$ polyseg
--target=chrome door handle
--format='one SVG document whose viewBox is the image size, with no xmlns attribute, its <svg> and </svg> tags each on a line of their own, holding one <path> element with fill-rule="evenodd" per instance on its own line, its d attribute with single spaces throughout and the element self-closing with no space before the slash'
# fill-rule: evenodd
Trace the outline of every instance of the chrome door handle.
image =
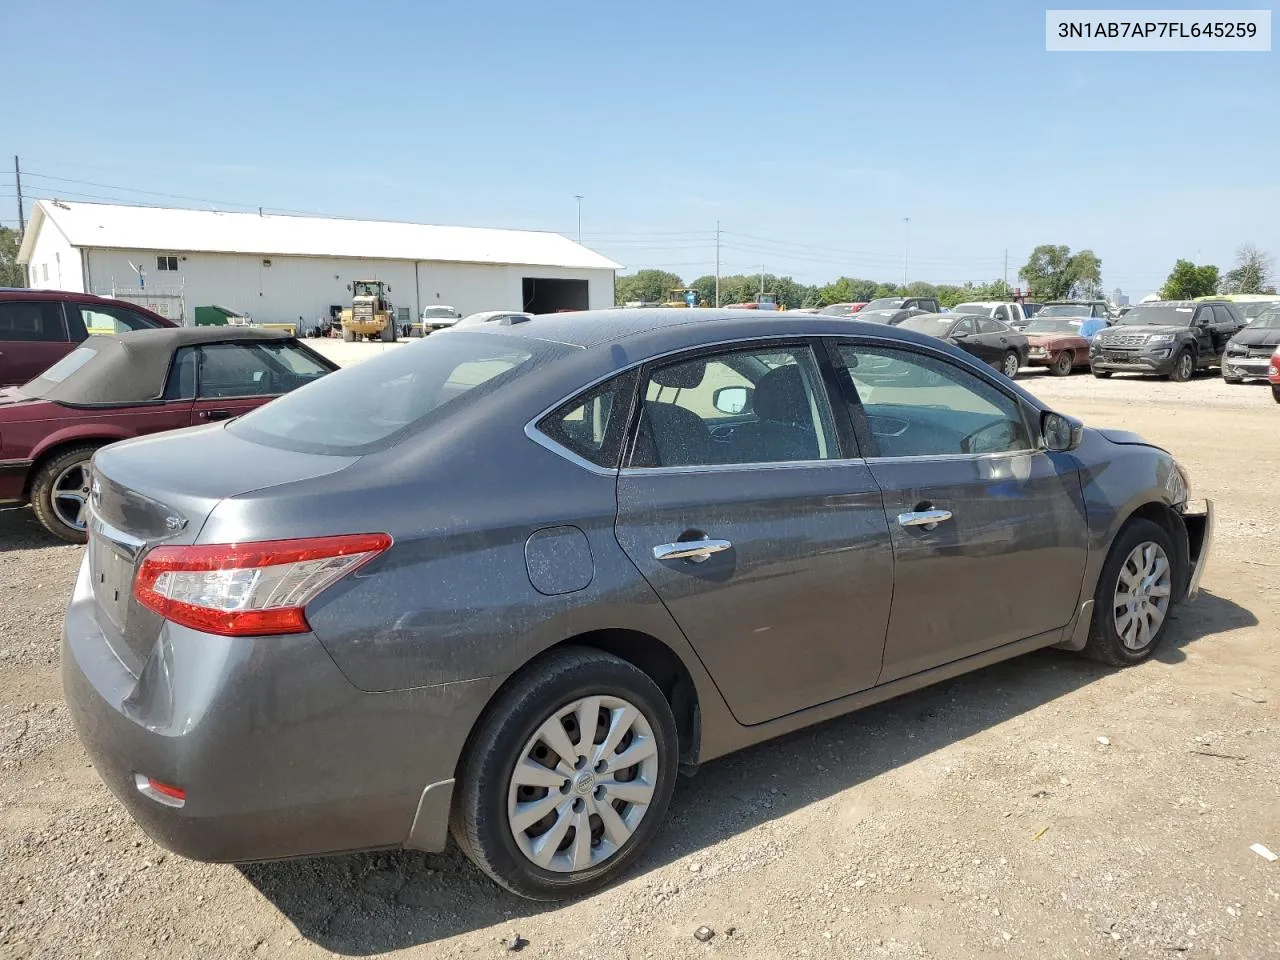
<svg viewBox="0 0 1280 960">
<path fill-rule="evenodd" d="M 662 561 L 680 559 L 686 559 L 696 562 L 702 562 L 706 560 L 713 554 L 731 549 L 732 545 L 730 541 L 713 539 L 703 539 L 701 540 L 683 541 L 658 545 L 653 548 L 653 555 L 655 559 Z"/>
<path fill-rule="evenodd" d="M 904 527 L 922 527 L 929 529 L 935 527 L 938 523 L 952 519 L 952 514 L 949 510 L 935 509 L 921 511 L 903 512 L 898 515 L 898 523 Z"/>
</svg>

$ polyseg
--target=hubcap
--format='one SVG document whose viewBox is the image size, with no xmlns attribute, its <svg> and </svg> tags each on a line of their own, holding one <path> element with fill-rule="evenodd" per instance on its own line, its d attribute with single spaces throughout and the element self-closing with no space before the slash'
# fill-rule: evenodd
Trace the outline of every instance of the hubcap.
<svg viewBox="0 0 1280 960">
<path fill-rule="evenodd" d="M 1005 375 L 1011 378 L 1015 376 L 1019 368 L 1019 361 L 1014 355 L 1008 355 L 1005 360 L 1004 369 Z"/>
<path fill-rule="evenodd" d="M 89 478 L 88 461 L 82 461 L 68 466 L 57 476 L 52 487 L 51 506 L 59 521 L 70 528 L 81 531 L 87 528 L 86 511 L 89 495 Z"/>
<path fill-rule="evenodd" d="M 1183 377 L 1189 377 L 1192 371 L 1193 362 L 1191 356 L 1185 353 L 1180 360 L 1180 369 Z"/>
<path fill-rule="evenodd" d="M 507 802 L 509 828 L 519 848 L 530 861 L 543 869 L 564 873 L 581 871 L 612 858 L 633 834 L 652 803 L 659 769 L 658 751 L 650 723 L 636 706 L 618 697 L 594 696 L 577 700 L 556 710 L 524 745 L 511 775 Z"/>
<path fill-rule="evenodd" d="M 1113 600 L 1113 617 L 1116 631 L 1127 649 L 1138 651 L 1143 650 L 1153 642 L 1166 616 L 1169 607 L 1171 591 L 1171 567 L 1162 546 L 1152 542 L 1144 542 L 1133 549 L 1120 569 Z"/>
</svg>

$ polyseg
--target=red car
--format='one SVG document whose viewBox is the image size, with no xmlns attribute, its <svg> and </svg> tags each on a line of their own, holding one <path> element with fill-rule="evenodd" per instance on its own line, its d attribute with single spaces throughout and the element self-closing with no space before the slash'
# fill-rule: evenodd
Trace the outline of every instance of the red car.
<svg viewBox="0 0 1280 960">
<path fill-rule="evenodd" d="M 0 505 L 31 504 L 39 521 L 53 534 L 72 543 L 84 543 L 90 486 L 89 461 L 98 448 L 113 441 L 235 417 L 337 369 L 336 365 L 286 333 L 243 327 L 169 328 L 90 337 L 24 387 L 0 388 Z"/>
<path fill-rule="evenodd" d="M 818 311 L 819 314 L 825 316 L 851 316 L 862 310 L 868 304 L 865 302 L 846 302 L 840 303 L 832 304 Z"/>
<path fill-rule="evenodd" d="M 1280 403 L 1280 347 L 1277 347 L 1270 360 L 1268 372 L 1268 381 L 1271 385 L 1273 396 L 1277 403 Z"/>
<path fill-rule="evenodd" d="M 124 331 L 177 326 L 173 322 L 145 308 L 113 298 L 61 291 L 0 288 L 0 388 L 25 383 L 65 356 L 90 335 L 119 333 Z"/>
<path fill-rule="evenodd" d="M 1082 319 L 1078 317 L 1036 315 L 1022 330 L 1028 341 L 1028 365 L 1048 367 L 1051 374 L 1058 376 L 1067 376 L 1075 370 L 1089 368 L 1089 340 L 1080 334 Z"/>
</svg>

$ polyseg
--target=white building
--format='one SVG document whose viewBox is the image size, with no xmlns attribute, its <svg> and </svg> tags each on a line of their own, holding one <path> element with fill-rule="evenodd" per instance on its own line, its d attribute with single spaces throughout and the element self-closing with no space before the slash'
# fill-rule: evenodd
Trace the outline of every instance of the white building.
<svg viewBox="0 0 1280 960">
<path fill-rule="evenodd" d="M 537 313 L 612 307 L 617 263 L 555 233 L 101 204 L 39 200 L 22 241 L 18 261 L 27 264 L 32 287 L 124 296 L 191 325 L 196 306 L 219 305 L 262 322 L 312 322 L 351 302 L 347 285 L 357 279 L 380 279 L 391 286 L 390 298 L 402 320 L 420 316 L 424 306 L 449 305 L 466 314 L 483 310 L 511 309 Z"/>
</svg>

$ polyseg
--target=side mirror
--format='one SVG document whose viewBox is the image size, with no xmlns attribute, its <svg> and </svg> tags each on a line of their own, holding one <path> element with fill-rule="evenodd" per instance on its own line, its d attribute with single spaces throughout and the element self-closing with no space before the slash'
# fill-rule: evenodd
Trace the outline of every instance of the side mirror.
<svg viewBox="0 0 1280 960">
<path fill-rule="evenodd" d="M 966 340 L 970 335 L 969 333 L 965 332 L 953 332 L 950 337 L 952 340 L 961 341 Z"/>
<path fill-rule="evenodd" d="M 719 412 L 730 415 L 742 414 L 749 411 L 753 394 L 753 389 L 743 386 L 730 386 L 717 389 L 713 396 L 713 405 Z"/>
<path fill-rule="evenodd" d="M 1051 452 L 1066 452 L 1076 449 L 1083 440 L 1083 423 L 1077 419 L 1051 411 L 1045 411 L 1041 419 L 1041 430 L 1045 449 Z"/>
</svg>

